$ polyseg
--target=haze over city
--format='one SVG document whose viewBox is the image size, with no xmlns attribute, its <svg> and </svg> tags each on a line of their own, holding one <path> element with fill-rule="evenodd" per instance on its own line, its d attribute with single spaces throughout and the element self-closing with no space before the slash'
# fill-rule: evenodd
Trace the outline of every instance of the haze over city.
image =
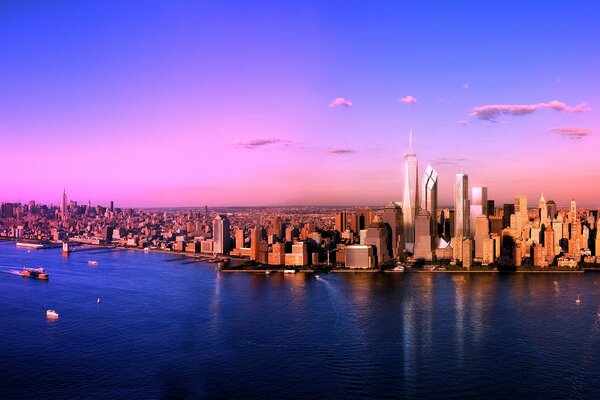
<svg viewBox="0 0 600 400">
<path fill-rule="evenodd" d="M 403 157 L 409 148 L 408 133 L 412 128 L 414 152 L 419 156 L 419 175 L 429 162 L 439 173 L 439 206 L 451 206 L 455 173 L 468 173 L 471 186 L 486 186 L 497 203 L 510 202 L 516 193 L 537 200 L 542 192 L 563 207 L 574 197 L 581 206 L 598 206 L 600 172 L 595 161 L 600 147 L 598 114 L 600 57 L 599 2 L 559 3 L 524 2 L 508 9 L 503 2 L 468 3 L 469 7 L 455 7 L 449 2 L 263 2 L 259 8 L 252 2 L 79 2 L 42 3 L 3 2 L 0 14 L 1 83 L 0 126 L 4 172 L 0 178 L 0 200 L 58 202 L 64 187 L 72 199 L 97 204 L 114 200 L 119 206 L 344 205 L 379 204 L 402 199 Z"/>
</svg>

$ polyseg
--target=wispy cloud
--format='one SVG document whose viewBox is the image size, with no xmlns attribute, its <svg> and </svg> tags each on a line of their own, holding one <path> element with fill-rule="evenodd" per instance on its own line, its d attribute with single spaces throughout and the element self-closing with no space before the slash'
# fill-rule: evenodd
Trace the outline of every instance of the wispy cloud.
<svg viewBox="0 0 600 400">
<path fill-rule="evenodd" d="M 350 107 L 352 106 L 352 102 L 349 101 L 344 98 L 340 97 L 339 97 L 335 99 L 329 104 L 329 108 L 342 107 Z"/>
<path fill-rule="evenodd" d="M 464 85 L 463 83 L 463 88 L 465 89 L 469 89 L 470 86 L 469 83 L 465 83 Z"/>
<path fill-rule="evenodd" d="M 356 152 L 355 150 L 346 148 L 340 148 L 336 149 L 333 149 L 329 150 L 329 153 L 335 155 L 342 155 L 354 153 Z"/>
<path fill-rule="evenodd" d="M 399 101 L 403 103 L 412 105 L 417 103 L 417 99 L 414 97 L 409 95 L 400 99 Z"/>
<path fill-rule="evenodd" d="M 460 120 L 456 122 L 458 125 L 462 126 L 466 126 L 468 123 L 468 121 L 466 120 Z"/>
<path fill-rule="evenodd" d="M 534 113 L 539 110 L 544 109 L 548 109 L 556 111 L 571 113 L 578 113 L 592 110 L 586 103 L 581 103 L 576 106 L 570 106 L 563 102 L 555 100 L 546 103 L 528 104 L 523 104 L 519 105 L 515 104 L 501 104 L 487 105 L 475 107 L 471 110 L 470 115 L 478 119 L 496 122 L 497 118 L 503 115 L 518 116 L 522 116 Z"/>
<path fill-rule="evenodd" d="M 258 138 L 246 140 L 240 140 L 233 144 L 236 146 L 245 148 L 250 149 L 261 147 L 278 143 L 286 143 L 287 141 L 282 139 L 276 138 L 266 138 L 260 137 L 262 138 Z"/>
<path fill-rule="evenodd" d="M 447 165 L 454 166 L 459 165 L 463 163 L 468 160 L 465 158 L 436 158 L 438 159 L 431 160 L 431 165 L 435 167 L 436 165 L 438 166 L 442 166 Z"/>
<path fill-rule="evenodd" d="M 579 127 L 557 127 L 550 129 L 550 131 L 557 134 L 572 140 L 576 140 L 581 139 L 592 134 L 592 131 L 588 129 Z"/>
</svg>

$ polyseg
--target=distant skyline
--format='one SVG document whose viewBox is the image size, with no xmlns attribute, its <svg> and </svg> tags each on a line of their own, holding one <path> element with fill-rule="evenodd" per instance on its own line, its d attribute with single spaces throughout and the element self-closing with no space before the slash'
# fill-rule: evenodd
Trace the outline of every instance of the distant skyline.
<svg viewBox="0 0 600 400">
<path fill-rule="evenodd" d="M 504 2 L 293 1 L 61 2 L 4 1 L 0 7 L 0 50 L 4 57 L 0 67 L 0 155 L 4 169 L 0 176 L 0 201 L 59 203 L 64 187 L 70 200 L 127 207 L 299 205 L 384 205 L 403 197 L 404 154 L 409 151 L 408 132 L 413 129 L 413 148 L 423 172 L 428 163 L 438 172 L 439 207 L 451 207 L 456 173 L 469 174 L 469 186 L 485 186 L 498 205 L 513 201 L 514 194 L 527 194 L 529 206 L 536 206 L 541 194 L 565 207 L 573 197 L 581 207 L 600 207 L 600 170 L 597 159 L 600 148 L 600 25 L 600 1 Z"/>
</svg>

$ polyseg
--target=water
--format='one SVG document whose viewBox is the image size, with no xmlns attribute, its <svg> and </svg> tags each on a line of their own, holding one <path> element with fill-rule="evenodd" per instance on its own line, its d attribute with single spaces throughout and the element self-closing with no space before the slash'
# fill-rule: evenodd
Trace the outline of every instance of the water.
<svg viewBox="0 0 600 400">
<path fill-rule="evenodd" d="M 63 257 L 58 250 L 26 251 L 6 242 L 0 244 L 0 398 L 355 398 L 442 397 L 462 399 L 472 397 L 515 398 L 599 398 L 600 389 L 600 274 L 320 274 L 320 281 L 309 275 L 218 273 L 212 264 L 190 263 L 173 255 L 123 251 L 86 251 Z M 44 266 L 50 274 L 49 282 L 23 278 L 10 272 L 25 266 Z M 45 311 L 51 307 L 61 314 L 57 321 L 46 320 Z M 98 260 L 98 266 L 88 266 L 87 260 Z M 579 293 L 582 304 L 573 302 Z"/>
</svg>

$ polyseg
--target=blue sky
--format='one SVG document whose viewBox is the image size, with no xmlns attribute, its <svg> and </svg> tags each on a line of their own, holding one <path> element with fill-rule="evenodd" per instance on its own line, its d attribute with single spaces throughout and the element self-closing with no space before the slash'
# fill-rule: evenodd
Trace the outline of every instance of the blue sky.
<svg viewBox="0 0 600 400">
<path fill-rule="evenodd" d="M 574 197 L 582 204 L 599 205 L 600 188 L 589 186 L 600 178 L 595 156 L 600 148 L 598 108 L 600 59 L 600 2 L 560 2 L 310 1 L 45 2 L 3 2 L 0 6 L 0 131 L 4 164 L 19 167 L 0 177 L 0 197 L 5 201 L 58 201 L 63 187 L 76 200 L 146 206 L 301 204 L 382 204 L 402 198 L 402 157 L 408 146 L 408 131 L 411 127 L 422 173 L 429 161 L 440 173 L 440 205 L 450 205 L 455 172 L 469 173 L 471 185 L 489 186 L 489 196 L 503 202 L 522 192 L 536 202 L 542 191 L 560 204 Z M 328 107 L 338 97 L 352 106 Z M 487 114 L 470 115 L 476 107 L 488 107 Z M 409 96 L 417 100 L 412 104 L 399 101 Z"/>
</svg>

